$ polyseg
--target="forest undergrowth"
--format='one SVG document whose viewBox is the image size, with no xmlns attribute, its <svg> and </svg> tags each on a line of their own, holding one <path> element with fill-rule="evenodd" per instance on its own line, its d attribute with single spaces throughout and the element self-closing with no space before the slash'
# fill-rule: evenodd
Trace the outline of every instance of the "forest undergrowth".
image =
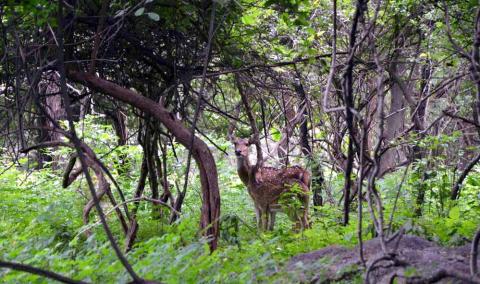
<svg viewBox="0 0 480 284">
<path fill-rule="evenodd" d="M 269 282 L 285 283 L 296 282 L 296 272 L 283 268 L 292 256 L 333 245 L 354 246 L 358 244 L 357 231 L 358 226 L 357 215 L 353 212 L 351 222 L 346 226 L 341 225 L 342 212 L 340 206 L 329 201 L 328 195 L 339 201 L 342 190 L 343 175 L 333 172 L 326 172 L 327 195 L 325 205 L 309 210 L 313 227 L 302 232 L 295 232 L 290 221 L 284 216 L 280 216 L 274 231 L 263 234 L 257 231 L 252 201 L 237 175 L 232 157 L 217 153 L 222 210 L 219 249 L 210 254 L 207 241 L 202 239 L 198 227 L 201 202 L 198 179 L 192 178 L 181 218 L 172 225 L 167 225 L 167 209 L 162 209 L 159 215 L 152 214 L 151 203 L 140 203 L 138 218 L 140 227 L 135 247 L 126 255 L 138 273 L 150 279 L 158 279 L 166 283 L 246 283 Z M 0 168 L 0 258 L 9 261 L 15 261 L 55 271 L 73 278 L 95 283 L 127 283 L 129 277 L 111 249 L 102 229 L 94 216 L 88 228 L 82 224 L 82 211 L 87 199 L 86 180 L 79 180 L 67 188 L 62 188 L 62 157 L 69 153 L 64 148 L 55 152 L 55 159 L 51 167 L 33 171 L 28 156 L 18 161 L 21 166 L 12 166 L 3 156 Z M 454 172 L 448 168 L 437 167 L 426 185 L 426 199 L 421 217 L 415 216 L 414 197 L 419 187 L 419 171 L 414 166 L 405 174 L 405 169 L 401 168 L 379 180 L 378 185 L 383 196 L 386 220 L 390 220 L 390 214 L 395 207 L 393 218 L 386 224 L 392 233 L 403 226 L 405 233 L 417 235 L 447 246 L 461 245 L 470 242 L 480 220 L 479 198 L 477 194 L 480 183 L 480 174 L 475 171 L 466 179 L 460 200 L 452 201 L 449 197 Z M 100 128 L 87 131 L 83 138 L 96 146 L 96 151 L 112 168 L 120 155 L 126 155 L 130 164 L 122 165 L 128 168 L 131 175 L 122 175 L 113 171 L 128 199 L 132 197 L 135 189 L 138 172 L 132 165 L 138 165 L 141 158 L 141 149 L 136 146 L 123 146 L 112 151 L 106 147 L 111 129 L 93 125 Z M 0 269 L 0 278 L 7 283 L 49 283 L 44 278 L 31 274 Z M 169 153 L 172 168 L 168 177 L 175 184 L 181 181 L 184 167 L 181 153 L 177 153 L 179 160 L 174 162 L 173 153 Z M 374 232 L 365 203 L 362 235 L 364 240 L 372 238 Z M 105 202 L 104 207 L 116 236 L 121 236 L 120 228 L 110 205 Z M 227 141 L 218 137 L 215 142 L 230 152 Z M 94 141 L 88 132 L 104 137 Z M 356 201 L 352 206 L 352 212 L 356 211 Z M 87 228 L 92 232 L 86 235 Z"/>
</svg>

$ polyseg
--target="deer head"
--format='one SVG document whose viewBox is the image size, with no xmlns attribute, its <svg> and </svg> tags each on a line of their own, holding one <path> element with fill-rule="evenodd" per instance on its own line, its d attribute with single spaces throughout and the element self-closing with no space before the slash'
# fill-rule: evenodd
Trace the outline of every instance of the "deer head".
<svg viewBox="0 0 480 284">
<path fill-rule="evenodd" d="M 250 143 L 249 139 L 233 137 L 231 140 L 234 146 L 236 158 L 237 158 L 237 170 L 240 178 L 245 185 L 248 186 L 250 174 L 251 167 L 249 159 L 249 149 Z"/>
<path fill-rule="evenodd" d="M 240 138 L 234 137 L 233 142 L 235 149 L 235 155 L 238 157 L 248 157 L 249 151 L 250 142 L 249 139 L 244 138 Z"/>
<path fill-rule="evenodd" d="M 233 120 L 229 127 L 227 135 L 234 146 L 235 153 L 237 161 L 237 172 L 242 182 L 246 187 L 248 192 L 254 203 L 257 217 L 257 225 L 261 230 L 273 229 L 275 221 L 275 213 L 282 207 L 278 202 L 282 194 L 286 192 L 290 192 L 293 184 L 298 184 L 303 193 L 297 197 L 302 205 L 294 214 L 289 217 L 303 228 L 309 228 L 308 213 L 308 203 L 309 199 L 308 194 L 310 182 L 310 177 L 307 171 L 299 167 L 295 167 L 279 169 L 268 167 L 263 167 L 263 158 L 258 131 L 253 131 L 254 134 L 249 138 L 238 138 L 233 135 L 236 128 Z M 249 158 L 249 148 L 253 143 L 257 151 L 257 160 L 255 165 L 251 165 Z"/>
</svg>

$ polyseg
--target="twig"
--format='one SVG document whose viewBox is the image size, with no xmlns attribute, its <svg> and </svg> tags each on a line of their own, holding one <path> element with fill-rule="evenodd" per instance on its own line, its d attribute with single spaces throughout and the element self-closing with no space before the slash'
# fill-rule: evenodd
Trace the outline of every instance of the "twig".
<svg viewBox="0 0 480 284">
<path fill-rule="evenodd" d="M 460 187 L 463 182 L 473 168 L 480 160 L 480 152 L 479 154 L 471 160 L 467 166 L 462 172 L 458 179 L 455 183 L 452 189 L 451 198 L 453 200 L 458 199 L 460 194 Z"/>
<path fill-rule="evenodd" d="M 183 188 L 182 192 L 183 196 L 186 192 L 188 184 L 189 173 L 191 164 L 193 146 L 195 142 L 195 135 L 196 125 L 200 112 L 205 90 L 206 76 L 209 59 L 210 57 L 211 45 L 214 33 L 215 16 L 216 8 L 216 2 L 214 1 L 211 8 L 211 13 L 210 17 L 209 30 L 207 45 L 205 49 L 204 66 L 203 65 L 202 78 L 201 85 L 199 95 L 199 99 L 197 103 L 191 128 L 191 138 L 188 153 L 187 163 L 185 173 L 185 179 Z M 174 220 L 177 217 L 173 217 Z"/>
<path fill-rule="evenodd" d="M 254 172 L 261 167 L 264 161 L 262 148 L 261 147 L 258 127 L 257 127 L 255 118 L 250 105 L 247 95 L 243 89 L 241 80 L 239 75 L 235 76 L 237 87 L 239 91 L 241 98 L 243 104 L 253 133 L 252 137 L 250 139 L 250 143 L 255 144 L 257 153 L 257 160 L 255 165 L 253 168 Z"/>
<path fill-rule="evenodd" d="M 138 203 L 140 201 L 147 201 L 155 204 L 156 205 L 160 205 L 164 206 L 168 208 L 176 214 L 180 215 L 183 213 L 179 211 L 178 211 L 173 207 L 169 204 L 164 202 L 159 199 L 155 199 L 144 196 L 140 197 L 138 197 L 126 200 L 125 202 L 120 203 L 109 209 L 109 211 L 105 212 L 105 216 L 109 215 L 114 211 L 119 208 L 119 207 L 132 202 Z M 91 224 L 87 226 L 83 230 L 79 231 L 77 235 L 89 230 L 89 229 L 101 224 L 101 223 L 102 222 L 98 221 L 96 222 Z M 136 210 L 135 209 L 134 214 L 136 214 Z"/>
<path fill-rule="evenodd" d="M 339 111 L 343 111 L 346 107 L 340 107 L 330 108 L 328 105 L 328 97 L 330 90 L 335 71 L 336 65 L 336 59 L 337 49 L 336 45 L 337 41 L 337 0 L 333 0 L 333 28 L 332 51 L 332 55 L 331 64 L 326 86 L 324 91 L 323 98 L 323 110 L 325 113 Z"/>
<path fill-rule="evenodd" d="M 57 52 L 58 54 L 58 70 L 60 74 L 60 89 L 64 102 L 71 136 L 70 138 L 74 145 L 86 179 L 97 211 L 105 232 L 118 258 L 129 274 L 133 278 L 134 282 L 141 283 L 145 281 L 138 276 L 120 249 L 108 225 L 96 194 L 94 185 L 92 179 L 88 170 L 88 166 L 85 159 L 84 153 L 81 148 L 81 142 L 76 134 L 72 111 L 71 107 L 70 98 L 67 93 L 66 78 L 63 49 L 64 48 L 63 35 L 63 1 L 59 1 L 58 10 L 58 19 L 59 23 L 58 28 L 58 40 L 59 44 Z"/>
<path fill-rule="evenodd" d="M 209 73 L 205 74 L 207 78 L 217 77 L 223 75 L 234 73 L 241 73 L 249 71 L 254 69 L 267 68 L 272 68 L 293 65 L 300 63 L 308 62 L 314 59 L 318 59 L 330 57 L 333 55 L 330 53 L 325 54 L 321 54 L 316 56 L 303 58 L 299 58 L 294 60 L 275 63 L 269 64 L 256 64 L 236 69 L 227 70 Z M 348 52 L 337 52 L 337 55 L 346 55 Z M 201 78 L 201 75 L 196 75 L 191 78 Z"/>
<path fill-rule="evenodd" d="M 480 129 L 480 124 L 472 120 L 458 115 L 447 111 L 448 110 L 444 110 L 443 113 L 444 114 L 447 116 L 457 119 L 458 119 L 469 124 L 471 124 Z"/>
<path fill-rule="evenodd" d="M 134 198 L 123 201 L 125 202 L 120 203 L 113 207 L 108 211 L 104 214 L 106 215 L 110 214 L 115 209 L 128 203 L 140 201 L 148 201 L 153 203 L 156 205 L 161 205 L 166 207 L 175 212 L 175 213 L 180 215 L 181 213 L 182 212 L 178 211 L 169 204 L 162 201 L 163 200 L 151 198 L 145 196 L 141 196 L 143 197 Z"/>
<path fill-rule="evenodd" d="M 399 185 L 398 184 L 397 193 L 395 199 L 393 208 L 389 218 L 389 223 L 387 229 L 386 235 L 388 236 L 390 234 L 393 221 L 394 212 L 396 211 L 396 208 L 399 197 L 401 190 L 402 187 L 406 179 L 407 174 L 410 164 L 409 162 L 406 167 L 402 177 L 402 179 Z"/>
<path fill-rule="evenodd" d="M 0 259 L 0 267 L 2 267 L 25 272 L 42 276 L 51 279 L 64 283 L 73 284 L 86 284 L 89 282 L 85 282 L 80 280 L 75 280 L 51 271 L 39 268 L 24 264 L 13 262 L 1 261 Z"/>
<path fill-rule="evenodd" d="M 345 169 L 344 201 L 343 208 L 343 225 L 347 225 L 349 221 L 349 213 L 351 181 L 351 176 L 353 168 L 354 154 L 353 144 L 355 139 L 354 120 L 352 109 L 354 109 L 353 90 L 353 71 L 355 63 L 353 59 L 354 57 L 356 44 L 358 23 L 366 8 L 366 4 L 365 0 L 357 0 L 355 12 L 349 36 L 349 54 L 348 59 L 343 77 L 343 98 L 345 105 L 345 119 L 349 135 L 347 155 L 347 161 Z"/>
<path fill-rule="evenodd" d="M 358 226 L 357 231 L 359 246 L 359 256 L 363 266 L 366 266 L 366 262 L 364 256 L 363 250 L 362 229 L 363 210 L 362 208 L 363 202 L 362 197 L 362 193 L 364 174 L 364 148 L 367 143 L 366 139 L 367 137 L 366 132 L 367 134 L 368 128 L 366 121 L 362 121 L 362 135 L 360 147 L 359 168 L 360 173 L 359 174 L 358 182 L 357 187 L 358 197 Z M 348 198 L 350 197 L 345 197 Z"/>
</svg>

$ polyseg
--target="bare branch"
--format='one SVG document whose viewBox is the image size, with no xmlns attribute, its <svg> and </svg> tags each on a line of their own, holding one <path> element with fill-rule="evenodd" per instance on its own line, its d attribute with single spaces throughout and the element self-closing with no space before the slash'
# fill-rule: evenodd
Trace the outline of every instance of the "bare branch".
<svg viewBox="0 0 480 284">
<path fill-rule="evenodd" d="M 0 260 L 0 267 L 2 267 L 25 272 L 38 275 L 64 283 L 71 284 L 87 284 L 88 282 L 81 281 L 79 280 L 75 280 L 64 276 L 51 271 L 19 263 L 13 262 L 9 262 Z"/>
</svg>

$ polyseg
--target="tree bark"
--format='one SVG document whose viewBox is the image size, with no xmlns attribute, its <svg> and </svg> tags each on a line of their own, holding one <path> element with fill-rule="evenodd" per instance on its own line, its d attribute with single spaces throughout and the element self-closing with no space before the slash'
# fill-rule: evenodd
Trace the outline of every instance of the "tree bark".
<svg viewBox="0 0 480 284">
<path fill-rule="evenodd" d="M 385 119 L 386 125 L 384 135 L 384 140 L 386 144 L 393 142 L 398 135 L 404 130 L 405 120 L 405 100 L 398 82 L 394 81 L 391 88 L 390 95 L 390 104 L 389 113 Z M 385 172 L 385 170 L 395 166 L 399 161 L 403 161 L 405 158 L 403 152 L 394 147 L 387 150 L 382 156 L 380 163 L 380 172 Z M 389 72 L 395 73 L 397 77 L 401 78 L 402 74 L 404 71 L 404 66 L 399 66 L 398 61 L 399 55 L 395 55 Z"/>
<path fill-rule="evenodd" d="M 180 121 L 176 120 L 174 115 L 169 112 L 161 105 L 131 90 L 122 87 L 112 82 L 100 78 L 92 74 L 70 70 L 68 73 L 69 78 L 80 83 L 85 84 L 94 89 L 102 92 L 116 99 L 131 105 L 154 117 L 160 121 L 184 147 L 189 148 L 192 140 L 192 134 Z M 219 232 L 220 201 L 217 170 L 213 156 L 205 142 L 195 136 L 191 151 L 199 169 L 202 192 L 202 201 L 201 218 L 200 226 L 205 235 L 212 238 L 210 245 L 211 250 L 216 249 Z"/>
<path fill-rule="evenodd" d="M 284 126 L 282 130 L 282 138 L 278 146 L 278 152 L 277 154 L 280 161 L 283 166 L 288 166 L 289 162 L 290 143 L 290 139 L 293 134 L 296 122 L 294 121 L 297 115 L 294 108 L 294 100 L 292 95 L 288 94 L 282 93 L 282 101 L 283 113 L 285 118 L 285 122 Z"/>
<path fill-rule="evenodd" d="M 65 110 L 62 104 L 62 99 L 59 93 L 60 90 L 59 85 L 59 75 L 52 71 L 48 73 L 39 83 L 39 91 L 43 96 L 42 103 L 45 107 L 46 114 L 45 114 L 39 118 L 39 126 L 41 129 L 39 132 L 39 136 L 36 143 L 41 143 L 51 141 L 58 141 L 62 139 L 63 135 L 59 132 L 55 131 L 55 125 L 47 117 L 47 116 L 57 122 L 66 118 Z M 44 162 L 50 162 L 54 159 L 48 154 L 39 152 L 37 158 L 38 165 L 37 168 L 43 168 Z"/>
<path fill-rule="evenodd" d="M 300 129 L 300 143 L 302 152 L 308 160 L 308 164 L 311 165 L 312 181 L 311 186 L 311 190 L 313 194 L 313 199 L 314 211 L 318 211 L 317 206 L 323 206 L 323 201 L 322 192 L 324 188 L 325 184 L 324 175 L 320 160 L 316 161 L 314 159 L 312 149 L 309 142 L 310 139 L 308 131 L 308 120 L 309 114 L 307 104 L 307 95 L 303 86 L 301 79 L 300 72 L 296 69 L 297 80 L 294 85 L 296 91 L 300 101 L 299 110 L 302 110 Z"/>
</svg>

